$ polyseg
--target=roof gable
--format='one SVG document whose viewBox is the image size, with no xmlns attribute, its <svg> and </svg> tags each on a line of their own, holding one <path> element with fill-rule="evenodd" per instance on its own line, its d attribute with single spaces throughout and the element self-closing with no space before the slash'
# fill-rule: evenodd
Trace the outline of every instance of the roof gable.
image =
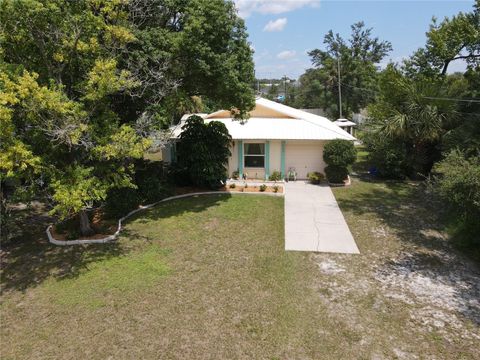
<svg viewBox="0 0 480 360">
<path fill-rule="evenodd" d="M 295 117 L 289 115 L 284 112 L 278 110 L 271 106 L 267 106 L 263 104 L 260 104 L 257 100 L 255 107 L 248 113 L 251 118 L 255 117 L 256 118 L 287 118 L 291 119 Z M 216 119 L 231 118 L 231 112 L 227 110 L 221 110 L 210 114 L 205 117 L 207 119 Z"/>
<path fill-rule="evenodd" d="M 250 118 L 244 122 L 233 119 L 230 110 L 221 110 L 202 117 L 207 121 L 220 121 L 224 123 L 233 139 L 254 139 L 295 140 L 329 140 L 338 139 L 355 140 L 355 138 L 325 117 L 319 116 L 262 98 L 257 98 L 255 107 L 250 113 Z M 181 132 L 182 123 L 172 128 L 173 137 L 178 137 Z"/>
</svg>

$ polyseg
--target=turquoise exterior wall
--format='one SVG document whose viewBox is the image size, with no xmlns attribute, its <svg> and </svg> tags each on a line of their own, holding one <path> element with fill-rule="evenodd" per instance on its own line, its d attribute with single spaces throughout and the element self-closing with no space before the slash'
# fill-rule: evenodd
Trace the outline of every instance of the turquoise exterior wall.
<svg viewBox="0 0 480 360">
<path fill-rule="evenodd" d="M 243 142 L 244 141 L 240 140 L 238 142 L 238 166 L 239 176 L 241 180 L 243 177 Z"/>
<path fill-rule="evenodd" d="M 270 175 L 270 142 L 267 140 L 265 143 L 265 178 L 267 181 Z"/>
</svg>

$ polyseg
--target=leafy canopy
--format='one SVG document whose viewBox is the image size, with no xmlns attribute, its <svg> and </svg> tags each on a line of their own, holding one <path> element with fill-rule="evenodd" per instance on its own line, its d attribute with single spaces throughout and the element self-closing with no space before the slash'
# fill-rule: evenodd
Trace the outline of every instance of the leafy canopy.
<svg viewBox="0 0 480 360">
<path fill-rule="evenodd" d="M 382 41 L 372 35 L 372 28 L 366 28 L 362 21 L 351 25 L 351 36 L 347 41 L 338 34 L 334 34 L 331 29 L 324 37 L 325 49 L 313 49 L 309 54 L 315 69 L 308 70 L 300 79 L 299 100 L 299 107 L 320 107 L 327 110 L 330 115 L 339 117 L 338 100 L 338 59 L 340 59 L 342 90 L 342 105 L 346 114 L 359 111 L 370 101 L 372 96 L 369 92 L 374 90 L 377 70 L 376 65 L 393 49 L 388 41 Z"/>
<path fill-rule="evenodd" d="M 53 212 L 61 218 L 69 217 L 102 203 L 110 189 L 118 187 L 131 187 L 134 174 L 133 160 L 141 157 L 151 143 L 150 138 L 177 118 L 179 111 L 197 104 L 200 97 L 234 111 L 237 117 L 244 117 L 254 104 L 253 91 L 249 88 L 253 75 L 253 63 L 244 23 L 236 14 L 233 3 L 220 0 L 154 0 L 150 1 L 98 0 L 67 1 L 63 0 L 5 0 L 0 2 L 0 180 L 27 201 L 36 195 L 45 195 L 54 202 Z"/>
</svg>

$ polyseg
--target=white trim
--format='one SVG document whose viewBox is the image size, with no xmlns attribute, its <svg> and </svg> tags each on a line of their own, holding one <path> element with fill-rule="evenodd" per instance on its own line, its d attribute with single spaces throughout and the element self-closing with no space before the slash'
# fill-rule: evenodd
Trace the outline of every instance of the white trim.
<svg viewBox="0 0 480 360">
<path fill-rule="evenodd" d="M 261 169 L 265 170 L 266 155 L 265 152 L 265 142 L 243 142 L 243 160 L 242 158 L 243 164 L 243 169 L 247 169 L 246 168 L 255 170 L 256 169 Z M 246 156 L 255 157 L 263 157 L 263 162 L 264 162 L 263 166 L 256 167 L 252 166 L 247 166 L 245 162 L 245 158 Z M 251 144 L 256 144 L 263 145 L 263 149 L 264 153 L 262 154 L 247 154 L 246 151 L 246 145 L 253 145 Z"/>
</svg>

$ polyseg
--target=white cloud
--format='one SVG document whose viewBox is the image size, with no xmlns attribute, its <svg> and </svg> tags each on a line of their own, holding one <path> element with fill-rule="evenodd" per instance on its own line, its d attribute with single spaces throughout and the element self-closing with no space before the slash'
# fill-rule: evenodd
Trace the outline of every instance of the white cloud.
<svg viewBox="0 0 480 360">
<path fill-rule="evenodd" d="M 292 50 L 286 50 L 277 54 L 277 58 L 283 60 L 291 59 L 295 57 L 296 55 L 296 51 Z"/>
<path fill-rule="evenodd" d="M 288 12 L 307 6 L 314 7 L 318 7 L 320 3 L 320 0 L 235 0 L 236 6 L 241 17 L 247 17 L 256 12 L 263 14 L 279 14 Z"/>
<path fill-rule="evenodd" d="M 264 31 L 271 32 L 275 32 L 282 31 L 286 25 L 287 23 L 287 18 L 280 18 L 278 19 L 273 21 L 271 20 L 266 24 L 263 30 Z"/>
</svg>

